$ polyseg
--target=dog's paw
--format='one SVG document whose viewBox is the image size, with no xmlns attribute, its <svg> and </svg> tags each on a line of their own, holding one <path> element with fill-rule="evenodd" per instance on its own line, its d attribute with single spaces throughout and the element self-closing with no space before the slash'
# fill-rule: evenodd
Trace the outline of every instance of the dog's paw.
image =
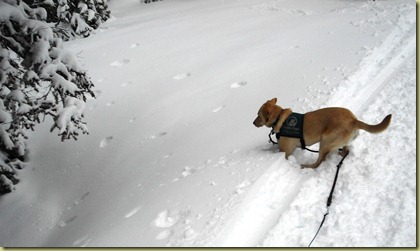
<svg viewBox="0 0 420 251">
<path fill-rule="evenodd" d="M 343 147 L 345 148 L 339 149 L 339 155 L 344 158 L 346 156 L 350 153 L 349 149 L 347 147 Z"/>
<path fill-rule="evenodd" d="M 312 165 L 308 164 L 303 164 L 302 166 L 301 164 L 301 169 L 305 169 L 308 168 L 313 169 L 317 167 L 317 165 L 316 167 L 313 163 Z"/>
</svg>

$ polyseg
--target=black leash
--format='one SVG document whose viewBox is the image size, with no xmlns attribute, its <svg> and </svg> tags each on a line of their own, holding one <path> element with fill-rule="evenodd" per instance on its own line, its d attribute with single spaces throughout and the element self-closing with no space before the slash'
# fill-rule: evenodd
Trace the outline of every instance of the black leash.
<svg viewBox="0 0 420 251">
<path fill-rule="evenodd" d="M 346 151 L 344 156 L 342 158 L 337 166 L 337 169 L 334 180 L 333 185 L 328 198 L 327 201 L 327 211 L 324 215 L 320 225 L 315 235 L 308 246 L 309 247 L 310 247 L 314 240 L 315 240 L 323 225 L 329 212 L 329 208 L 332 202 L 333 194 L 336 184 L 337 181 L 340 168 L 343 163 L 344 159 L 348 156 L 349 152 L 350 151 Z M 305 140 L 304 142 L 303 134 L 300 139 L 301 147 L 303 150 L 307 150 L 311 152 L 318 153 L 319 151 L 312 150 L 306 147 Z M 281 134 L 277 133 L 276 133 L 272 130 L 269 134 L 269 143 L 270 141 L 273 145 L 278 144 L 278 143 L 274 141 L 271 137 L 271 135 L 276 134 L 276 138 L 279 139 Z M 341 151 L 345 149 L 339 149 Z"/>
<path fill-rule="evenodd" d="M 326 219 L 326 217 L 329 213 L 329 208 L 332 202 L 333 194 L 337 180 L 340 168 L 343 163 L 344 159 L 348 156 L 349 152 L 350 151 L 347 151 L 337 166 L 337 170 L 335 176 L 335 177 L 332 188 L 330 192 L 329 196 L 327 200 L 327 211 L 324 215 L 320 225 L 315 235 L 312 240 L 308 246 L 309 248 L 313 242 L 316 238 Z"/>
</svg>

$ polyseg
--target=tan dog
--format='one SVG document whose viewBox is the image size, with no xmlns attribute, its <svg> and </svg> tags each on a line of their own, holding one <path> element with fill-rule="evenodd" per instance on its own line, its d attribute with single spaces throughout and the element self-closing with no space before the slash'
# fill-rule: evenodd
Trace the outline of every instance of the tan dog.
<svg viewBox="0 0 420 251">
<path fill-rule="evenodd" d="M 352 112 L 344 108 L 324 108 L 304 114 L 303 136 L 306 144 L 309 146 L 319 142 L 320 146 L 318 159 L 314 164 L 308 165 L 302 165 L 302 167 L 309 168 L 317 168 L 329 153 L 343 147 L 342 154 L 349 153 L 347 145 L 358 135 L 359 128 L 371 133 L 379 133 L 383 131 L 389 126 L 392 116 L 391 114 L 385 117 L 382 122 L 376 125 L 370 125 L 358 120 Z M 283 123 L 289 116 L 292 112 L 291 109 L 283 109 L 276 104 L 278 98 L 274 98 L 262 105 L 258 112 L 258 116 L 253 123 L 257 128 L 262 126 L 273 127 L 273 132 L 278 133 Z M 280 152 L 286 152 L 286 159 L 291 155 L 295 148 L 300 146 L 300 139 L 281 136 L 278 143 Z"/>
</svg>

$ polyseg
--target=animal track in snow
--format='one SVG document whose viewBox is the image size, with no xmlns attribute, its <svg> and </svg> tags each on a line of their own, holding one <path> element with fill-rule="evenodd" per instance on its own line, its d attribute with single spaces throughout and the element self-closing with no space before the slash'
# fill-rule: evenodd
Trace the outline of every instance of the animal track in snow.
<svg viewBox="0 0 420 251">
<path fill-rule="evenodd" d="M 115 101 L 110 101 L 112 102 L 109 102 L 105 105 L 109 107 L 115 104 Z"/>
<path fill-rule="evenodd" d="M 113 140 L 113 136 L 108 136 L 110 137 L 107 137 L 101 141 L 99 146 L 102 148 L 104 148 Z"/>
<path fill-rule="evenodd" d="M 166 229 L 162 231 L 156 236 L 156 240 L 164 240 L 171 236 L 173 233 L 174 232 L 170 229 Z"/>
<path fill-rule="evenodd" d="M 125 87 L 132 84 L 132 82 L 123 82 L 121 85 L 121 87 Z"/>
<path fill-rule="evenodd" d="M 243 81 L 239 82 L 235 82 L 230 85 L 230 88 L 237 88 L 247 85 L 247 82 Z"/>
<path fill-rule="evenodd" d="M 129 63 L 131 61 L 128 59 L 122 59 L 124 60 L 114 61 L 110 63 L 110 66 L 115 67 L 120 67 L 124 66 L 124 65 Z"/>
<path fill-rule="evenodd" d="M 73 246 L 86 247 L 89 245 L 92 239 L 90 236 L 91 235 L 87 235 L 73 242 Z"/>
<path fill-rule="evenodd" d="M 80 199 L 74 201 L 73 204 L 76 205 L 77 205 L 89 195 L 89 192 L 86 192 L 86 193 L 82 195 Z"/>
<path fill-rule="evenodd" d="M 190 227 L 188 227 L 185 231 L 183 235 L 183 237 L 187 240 L 191 240 L 197 237 L 198 235 L 198 234 L 195 230 Z"/>
<path fill-rule="evenodd" d="M 66 226 L 68 224 L 76 220 L 77 217 L 78 216 L 73 214 L 73 215 L 65 217 L 66 218 L 65 220 L 61 220 L 58 224 L 59 227 L 62 228 Z M 67 206 L 66 210 L 68 213 L 71 209 L 72 211 L 73 206 L 77 206 L 78 205 L 88 196 L 90 192 L 86 192 L 78 199 L 74 200 L 71 206 Z M 60 211 L 59 215 L 61 216 L 62 215 L 66 212 L 64 211 Z"/>
<path fill-rule="evenodd" d="M 65 220 L 60 221 L 58 224 L 59 227 L 62 228 L 66 226 L 68 224 L 74 221 L 77 217 L 78 216 L 74 216 L 70 218 L 69 219 L 64 221 Z"/>
<path fill-rule="evenodd" d="M 169 228 L 173 226 L 178 222 L 180 218 L 180 215 L 178 211 L 171 212 L 167 210 L 163 210 L 165 211 L 160 212 L 154 221 L 154 225 L 159 228 Z"/>
<path fill-rule="evenodd" d="M 170 158 L 168 157 L 172 156 L 173 153 L 169 153 L 165 155 L 161 158 L 165 159 Z"/>
<path fill-rule="evenodd" d="M 173 79 L 178 80 L 180 80 L 190 76 L 192 75 L 189 73 L 181 73 L 183 74 L 179 74 L 173 77 Z"/>
<path fill-rule="evenodd" d="M 244 181 L 235 187 L 236 188 L 235 192 L 236 194 L 240 194 L 244 192 L 244 190 L 243 189 L 251 185 L 251 182 L 248 180 L 246 180 Z"/>
<path fill-rule="evenodd" d="M 140 44 L 138 43 L 134 43 L 130 45 L 130 48 L 136 48 L 140 46 Z"/>
<path fill-rule="evenodd" d="M 221 106 L 212 110 L 212 112 L 216 113 L 217 112 L 218 112 L 222 109 L 226 107 L 226 105 L 222 105 L 224 106 Z"/>
<path fill-rule="evenodd" d="M 145 137 L 145 139 L 152 140 L 152 139 L 156 139 L 157 137 L 161 137 L 166 135 L 168 133 L 164 132 L 159 132 L 161 133 L 154 134 L 147 137 Z"/>
<path fill-rule="evenodd" d="M 143 207 L 139 206 L 133 209 L 124 216 L 126 218 L 127 218 L 131 217 L 139 211 L 139 210 Z"/>
<path fill-rule="evenodd" d="M 185 177 L 186 177 L 194 173 L 195 171 L 196 170 L 190 167 L 186 166 L 184 169 L 183 173 L 182 171 L 182 176 Z"/>
<path fill-rule="evenodd" d="M 199 235 L 191 226 L 193 221 L 189 217 L 191 211 L 175 211 L 165 210 L 160 212 L 154 221 L 154 225 L 162 230 L 155 237 L 156 240 L 167 240 L 167 246 L 178 246 L 179 241 L 180 239 L 185 240 L 190 242 L 194 239 Z M 197 214 L 197 219 L 201 218 L 201 214 L 199 217 Z"/>
</svg>

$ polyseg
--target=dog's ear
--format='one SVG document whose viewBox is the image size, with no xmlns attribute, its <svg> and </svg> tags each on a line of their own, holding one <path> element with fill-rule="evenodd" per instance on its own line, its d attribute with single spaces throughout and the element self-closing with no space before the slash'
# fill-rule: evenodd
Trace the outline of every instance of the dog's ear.
<svg viewBox="0 0 420 251">
<path fill-rule="evenodd" d="M 273 104 L 276 104 L 277 102 L 277 98 L 274 98 L 269 101 L 269 102 Z"/>
</svg>

